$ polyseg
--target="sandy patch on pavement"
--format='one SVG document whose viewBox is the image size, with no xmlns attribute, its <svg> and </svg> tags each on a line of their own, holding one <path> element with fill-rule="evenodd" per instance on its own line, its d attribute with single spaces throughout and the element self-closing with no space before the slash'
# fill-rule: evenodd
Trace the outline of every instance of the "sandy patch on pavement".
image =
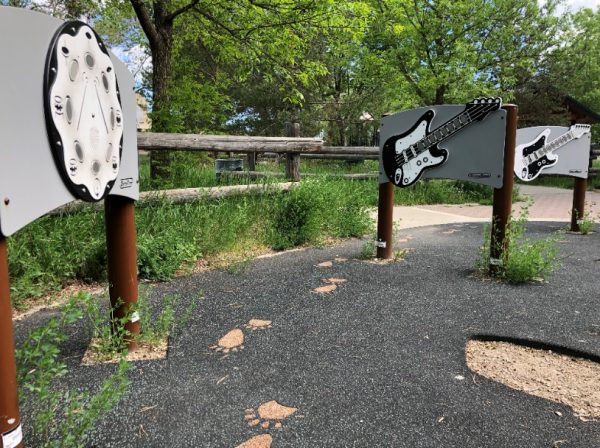
<svg viewBox="0 0 600 448">
<path fill-rule="evenodd" d="M 288 407 L 280 404 L 274 400 L 261 404 L 256 410 L 252 409 L 247 409 L 244 418 L 247 422 L 249 426 L 254 427 L 260 425 L 262 429 L 268 429 L 274 424 L 272 427 L 276 429 L 282 428 L 282 424 L 281 421 L 286 419 L 295 413 L 297 409 L 292 407 Z"/>
<path fill-rule="evenodd" d="M 253 331 L 266 329 L 271 328 L 272 328 L 272 321 L 268 320 L 264 320 L 252 318 L 248 323 L 243 326 L 246 326 L 244 327 Z"/>
<path fill-rule="evenodd" d="M 244 339 L 244 335 L 241 329 L 235 329 L 230 331 L 218 340 L 217 344 L 210 347 L 212 349 L 217 352 L 229 353 L 231 351 L 235 352 L 239 349 L 243 349 Z"/>
<path fill-rule="evenodd" d="M 235 448 L 271 448 L 273 439 L 269 434 L 263 434 L 261 435 L 255 436 L 239 445 Z"/>
<path fill-rule="evenodd" d="M 466 343 L 466 357 L 468 368 L 485 377 L 499 382 L 522 392 L 566 405 L 572 408 L 576 416 L 585 421 L 600 419 L 600 364 L 584 359 L 555 353 L 549 350 L 539 350 L 506 342 L 473 340 Z"/>
<path fill-rule="evenodd" d="M 137 361 L 163 359 L 167 357 L 168 347 L 168 337 L 156 344 L 140 343 L 137 350 L 126 354 L 125 359 L 130 362 Z M 101 343 L 100 338 L 93 338 L 90 343 L 81 361 L 81 365 L 88 366 L 105 363 L 116 363 L 120 361 L 122 354 L 117 352 L 113 353 L 101 353 L 99 348 Z"/>
</svg>

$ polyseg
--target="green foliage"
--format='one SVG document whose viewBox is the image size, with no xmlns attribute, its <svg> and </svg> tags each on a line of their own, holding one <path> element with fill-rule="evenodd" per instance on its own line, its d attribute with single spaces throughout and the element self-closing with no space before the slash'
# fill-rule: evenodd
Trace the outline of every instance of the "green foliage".
<svg viewBox="0 0 600 448">
<path fill-rule="evenodd" d="M 590 212 L 585 212 L 581 217 L 577 216 L 577 221 L 579 228 L 580 233 L 584 235 L 588 234 L 594 230 L 596 225 L 596 222 Z"/>
<path fill-rule="evenodd" d="M 192 299 L 177 319 L 176 312 L 181 300 L 179 296 L 169 295 L 162 297 L 158 309 L 154 309 L 147 294 L 141 293 L 135 306 L 131 308 L 129 313 L 122 317 L 117 317 L 117 309 L 121 306 L 121 302 L 112 307 L 106 307 L 98 300 L 84 294 L 80 304 L 92 341 L 91 348 L 95 360 L 101 362 L 109 361 L 126 353 L 126 340 L 134 337 L 139 344 L 155 347 L 165 342 L 166 338 L 173 334 L 176 324 L 181 328 L 185 327 L 197 306 L 197 299 Z M 125 324 L 129 322 L 136 313 L 141 323 L 141 329 L 140 334 L 134 336 L 125 329 Z"/>
<path fill-rule="evenodd" d="M 517 219 L 512 219 L 506 233 L 508 248 L 504 251 L 502 261 L 495 276 L 508 282 L 517 284 L 533 281 L 542 281 L 547 279 L 559 264 L 559 253 L 557 243 L 562 235 L 558 234 L 547 238 L 533 240 L 525 236 L 528 212 L 525 208 Z M 480 255 L 476 266 L 480 272 L 487 276 L 490 259 L 490 231 L 489 226 L 484 226 L 484 243 L 480 250 Z"/>
<path fill-rule="evenodd" d="M 138 300 L 136 309 L 139 315 L 142 328 L 138 340 L 142 344 L 155 346 L 163 342 L 169 336 L 174 337 L 177 329 L 185 329 L 197 306 L 198 300 L 202 298 L 202 292 L 197 298 L 193 298 L 181 313 L 177 315 L 177 310 L 182 300 L 180 296 L 174 295 L 166 295 L 161 298 L 160 307 L 157 311 L 152 309 L 148 295 L 141 294 Z"/>
<path fill-rule="evenodd" d="M 329 238 L 363 236 L 370 228 L 369 210 L 377 206 L 378 194 L 377 183 L 372 181 L 349 181 L 325 175 L 336 168 L 343 173 L 362 168 L 325 162 L 322 167 L 312 166 L 311 171 L 323 175 L 316 178 L 307 178 L 290 193 L 268 193 L 212 200 L 200 198 L 195 203 L 173 204 L 162 198 L 136 206 L 136 219 L 138 242 L 138 270 L 141 278 L 152 280 L 167 280 L 197 260 L 223 253 L 240 251 L 248 247 L 270 246 L 279 249 L 299 244 L 319 243 Z M 23 298 L 42 295 L 73 279 L 104 280 L 106 276 L 106 256 L 103 213 L 88 205 L 83 211 L 63 216 L 45 217 L 31 224 L 9 239 L 9 266 L 11 278 L 11 296 L 18 308 Z M 491 199 L 491 190 L 460 182 L 433 180 L 419 183 L 413 187 L 395 190 L 395 203 L 404 205 L 446 203 L 480 202 Z M 182 187 L 205 180 L 209 186 L 214 180 L 214 168 L 209 161 L 204 169 L 175 171 L 173 177 L 164 181 Z"/>
<path fill-rule="evenodd" d="M 339 181 L 328 181 L 315 179 L 302 182 L 298 187 L 293 189 L 285 195 L 279 196 L 273 203 L 270 213 L 272 221 L 269 243 L 276 250 L 284 249 L 308 243 L 313 243 L 324 237 L 346 237 L 359 236 L 365 233 L 370 227 L 370 220 L 367 212 L 368 200 L 353 188 L 358 183 Z"/>
<path fill-rule="evenodd" d="M 319 234 L 320 215 L 323 211 L 323 198 L 313 193 L 317 192 L 302 185 L 301 188 L 297 188 L 292 190 L 287 194 L 278 197 L 274 203 L 273 208 L 273 213 L 272 234 L 270 239 L 272 247 L 277 250 L 289 248 L 309 242 L 314 241 Z"/>
<path fill-rule="evenodd" d="M 117 317 L 117 310 L 123 303 L 118 303 L 113 307 L 109 307 L 107 311 L 100 301 L 88 294 L 81 294 L 80 296 L 86 324 L 89 330 L 92 339 L 91 348 L 99 361 L 106 361 L 125 352 L 126 346 L 126 339 L 130 336 L 129 332 L 125 329 L 125 324 L 130 321 L 133 311 L 121 317 Z"/>
<path fill-rule="evenodd" d="M 76 214 L 59 217 L 44 217 L 29 225 L 12 238 L 8 239 L 12 297 L 16 299 L 31 296 L 38 296 L 52 289 L 60 287 L 63 279 L 77 279 L 88 280 L 103 279 L 106 268 L 104 225 L 104 215 L 95 211 L 88 205 L 84 210 Z"/>
<path fill-rule="evenodd" d="M 359 258 L 363 259 L 364 260 L 368 260 L 374 258 L 376 254 L 376 248 L 375 239 L 371 238 L 366 241 L 363 244 L 360 251 Z"/>
<path fill-rule="evenodd" d="M 99 419 L 117 404 L 126 391 L 128 384 L 127 373 L 131 365 L 121 360 L 115 373 L 105 380 L 96 392 L 67 390 L 62 389 L 59 382 L 68 372 L 67 366 L 60 358 L 60 346 L 67 338 L 66 329 L 84 317 L 82 309 L 93 301 L 89 295 L 79 294 L 70 299 L 61 311 L 60 316 L 53 318 L 46 324 L 32 331 L 20 348 L 16 352 L 18 375 L 18 383 L 21 388 L 20 396 L 23 408 L 30 409 L 33 416 L 31 440 L 36 440 L 41 447 L 85 447 L 90 433 Z"/>
</svg>

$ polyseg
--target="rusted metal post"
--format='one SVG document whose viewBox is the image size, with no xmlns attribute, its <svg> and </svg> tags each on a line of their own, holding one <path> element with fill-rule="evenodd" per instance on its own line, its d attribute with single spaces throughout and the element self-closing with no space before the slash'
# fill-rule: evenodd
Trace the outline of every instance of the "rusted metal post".
<svg viewBox="0 0 600 448">
<path fill-rule="evenodd" d="M 510 221 L 512 206 L 512 198 L 514 179 L 514 167 L 517 125 L 518 117 L 518 107 L 512 104 L 508 104 L 502 107 L 507 112 L 506 119 L 506 130 L 504 156 L 503 179 L 503 186 L 498 189 L 494 189 L 493 198 L 492 224 L 491 229 L 489 270 L 490 275 L 496 275 L 505 260 L 509 242 L 506 238 L 506 234 Z"/>
<path fill-rule="evenodd" d="M 135 217 L 135 209 L 133 200 L 125 197 L 110 195 L 105 198 L 105 212 L 108 270 L 110 303 L 113 308 L 118 305 L 115 315 L 117 319 L 130 315 L 137 302 L 138 296 L 137 261 Z M 129 351 L 134 351 L 138 348 L 136 338 L 140 330 L 139 316 L 133 312 L 132 318 L 124 325 L 129 335 L 126 340 Z"/>
<path fill-rule="evenodd" d="M 576 232 L 580 231 L 579 221 L 583 219 L 585 211 L 585 201 L 587 186 L 587 179 L 578 178 L 574 178 L 573 203 L 571 215 L 571 231 Z"/>
<path fill-rule="evenodd" d="M 573 202 L 571 216 L 571 226 L 570 230 L 574 232 L 579 232 L 580 230 L 579 221 L 583 219 L 585 211 L 585 201 L 587 186 L 587 179 L 584 179 L 575 177 L 574 179 Z M 577 116 L 573 113 L 571 119 L 571 125 L 577 124 Z"/>
<path fill-rule="evenodd" d="M 300 182 L 300 153 L 286 153 L 286 168 L 285 172 L 286 178 L 293 182 Z M 287 123 L 286 125 L 288 137 L 296 138 L 300 137 L 300 123 Z"/>
<path fill-rule="evenodd" d="M 394 197 L 394 185 L 390 182 L 379 184 L 378 214 L 377 231 L 377 248 L 376 257 L 382 259 L 388 259 L 392 258 L 393 252 L 393 219 Z"/>
<path fill-rule="evenodd" d="M 6 239 L 0 235 L 0 446 L 7 448 L 23 447 L 19 408 L 13 333 L 12 314 L 10 299 L 9 277 Z"/>
</svg>

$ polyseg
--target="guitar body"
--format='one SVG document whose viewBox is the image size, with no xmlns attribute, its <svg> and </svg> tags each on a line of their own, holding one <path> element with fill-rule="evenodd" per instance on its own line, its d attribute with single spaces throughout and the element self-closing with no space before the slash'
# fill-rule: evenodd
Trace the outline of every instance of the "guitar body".
<svg viewBox="0 0 600 448">
<path fill-rule="evenodd" d="M 448 152 L 435 146 L 426 150 L 407 161 L 403 163 L 398 161 L 404 151 L 411 151 L 410 147 L 426 137 L 430 132 L 430 128 L 431 122 L 435 114 L 432 110 L 428 110 L 407 132 L 401 134 L 395 135 L 387 139 L 383 146 L 382 153 L 383 164 L 386 175 L 390 181 L 399 187 L 406 187 L 415 183 L 421 176 L 424 170 L 441 165 L 447 160 Z"/>
<path fill-rule="evenodd" d="M 536 137 L 533 141 L 523 144 L 517 146 L 515 157 L 515 166 L 514 171 L 516 176 L 523 181 L 531 181 L 538 177 L 543 170 L 556 164 L 559 157 L 551 152 L 543 156 L 530 161 L 528 157 L 533 157 L 535 152 L 543 148 L 550 133 L 550 129 L 546 129 Z"/>
</svg>

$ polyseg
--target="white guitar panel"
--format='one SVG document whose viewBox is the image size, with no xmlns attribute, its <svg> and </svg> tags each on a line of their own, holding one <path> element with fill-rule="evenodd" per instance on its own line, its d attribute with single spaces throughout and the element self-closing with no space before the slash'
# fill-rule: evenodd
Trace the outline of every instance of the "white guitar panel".
<svg viewBox="0 0 600 448">
<path fill-rule="evenodd" d="M 433 157 L 428 149 L 404 165 L 405 173 L 393 172 L 395 180 L 402 180 L 396 185 L 408 185 L 415 177 L 415 173 L 421 172 L 421 178 L 443 178 L 470 181 L 499 188 L 503 185 L 503 162 L 506 127 L 506 110 L 497 110 L 489 113 L 484 120 L 473 123 L 439 144 L 439 149 L 448 151 L 447 160 L 441 164 L 443 156 Z M 390 182 L 383 167 L 382 150 L 384 143 L 392 136 L 402 134 L 413 128 L 418 123 L 413 132 L 397 141 L 394 148 L 397 155 L 423 137 L 427 123 L 422 117 L 429 111 L 434 113 L 429 128 L 435 130 L 465 110 L 465 105 L 443 105 L 413 109 L 382 118 L 380 134 L 380 183 Z M 423 164 L 436 166 L 422 171 Z"/>
<path fill-rule="evenodd" d="M 525 181 L 528 181 L 528 169 L 529 163 L 526 157 L 523 156 L 523 152 L 525 148 L 529 147 L 537 142 L 540 138 L 545 137 L 545 142 L 548 142 L 548 137 L 550 134 L 550 129 L 546 128 L 539 134 L 535 138 L 530 141 L 518 144 L 515 149 L 515 161 L 514 172 L 518 179 Z M 548 156 L 552 156 L 549 153 Z"/>
<path fill-rule="evenodd" d="M 591 134 L 588 129 L 586 132 L 581 132 L 579 128 L 575 128 L 575 139 L 562 146 L 555 150 L 554 154 L 549 153 L 545 156 L 552 160 L 557 159 L 556 163 L 552 166 L 545 168 L 540 175 L 548 174 L 563 175 L 581 178 L 588 178 L 588 170 L 591 139 Z M 546 130 L 550 131 L 546 140 L 549 141 L 559 138 L 573 128 L 556 126 L 540 126 L 536 127 L 522 128 L 517 130 L 517 148 L 528 143 L 536 140 L 536 137 Z M 520 178 L 517 172 L 517 163 L 523 163 L 517 159 L 520 157 L 515 157 L 515 174 Z"/>
</svg>

